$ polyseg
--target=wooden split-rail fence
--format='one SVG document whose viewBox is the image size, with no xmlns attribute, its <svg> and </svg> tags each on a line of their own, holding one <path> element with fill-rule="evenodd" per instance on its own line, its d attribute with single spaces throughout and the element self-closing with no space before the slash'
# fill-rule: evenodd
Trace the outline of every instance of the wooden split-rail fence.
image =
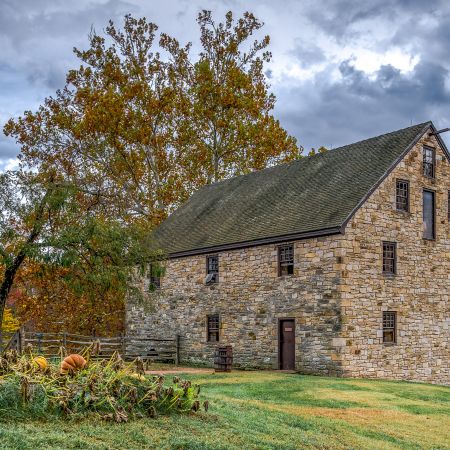
<svg viewBox="0 0 450 450">
<path fill-rule="evenodd" d="M 2 353 L 6 347 L 7 347 L 11 340 L 15 336 L 16 332 L 5 332 L 0 330 L 0 353 Z"/>
<path fill-rule="evenodd" d="M 92 346 L 92 356 L 96 358 L 109 358 L 117 351 L 125 360 L 131 360 L 139 357 L 145 360 L 149 360 L 179 364 L 180 360 L 180 339 L 178 335 L 171 339 L 155 338 L 151 337 L 145 338 L 140 338 L 122 335 L 114 337 L 98 337 L 64 332 L 56 333 L 31 332 L 21 329 L 12 334 L 3 334 L 0 340 L 0 352 L 12 349 L 22 352 L 28 348 L 35 354 L 51 357 L 60 355 L 61 349 L 68 353 L 78 353 Z"/>
</svg>

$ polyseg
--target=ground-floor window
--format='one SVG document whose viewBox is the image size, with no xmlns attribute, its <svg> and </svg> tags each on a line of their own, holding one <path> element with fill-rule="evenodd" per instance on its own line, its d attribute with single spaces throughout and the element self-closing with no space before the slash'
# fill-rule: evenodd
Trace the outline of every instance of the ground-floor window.
<svg viewBox="0 0 450 450">
<path fill-rule="evenodd" d="M 384 311 L 383 314 L 383 343 L 388 344 L 392 344 L 396 343 L 397 331 L 397 316 L 396 312 L 390 311 Z"/>
<path fill-rule="evenodd" d="M 220 324 L 219 315 L 211 315 L 207 317 L 207 340 L 210 342 L 218 342 L 219 340 L 219 332 Z"/>
</svg>

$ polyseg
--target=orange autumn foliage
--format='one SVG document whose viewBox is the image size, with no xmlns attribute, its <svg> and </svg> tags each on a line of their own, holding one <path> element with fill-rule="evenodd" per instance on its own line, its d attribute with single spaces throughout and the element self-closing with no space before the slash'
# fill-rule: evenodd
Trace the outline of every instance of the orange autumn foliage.
<svg viewBox="0 0 450 450">
<path fill-rule="evenodd" d="M 16 313 L 21 323 L 25 324 L 27 328 L 40 331 L 55 332 L 63 331 L 91 335 L 118 335 L 124 331 L 124 301 L 123 296 L 116 293 L 113 288 L 107 292 L 97 292 L 96 295 L 77 294 L 71 290 L 64 281 L 64 277 L 68 269 L 60 268 L 42 268 L 35 264 L 28 264 L 19 274 L 17 282 L 20 292 L 16 294 L 15 305 Z"/>
</svg>

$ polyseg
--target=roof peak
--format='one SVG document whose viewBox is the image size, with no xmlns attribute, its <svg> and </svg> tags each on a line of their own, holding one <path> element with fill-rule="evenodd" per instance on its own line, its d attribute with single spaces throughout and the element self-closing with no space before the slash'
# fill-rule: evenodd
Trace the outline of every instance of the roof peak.
<svg viewBox="0 0 450 450">
<path fill-rule="evenodd" d="M 248 173 L 236 175 L 225 179 L 202 186 L 200 189 L 216 186 L 228 182 L 237 178 L 250 176 L 256 174 L 261 174 L 281 167 L 308 161 L 314 158 L 326 157 L 332 152 L 336 152 L 346 150 L 348 147 L 365 144 L 369 141 L 379 139 L 385 136 L 388 137 L 395 134 L 404 132 L 413 128 L 420 127 L 425 131 L 425 126 L 433 126 L 432 121 L 427 121 L 425 122 L 412 125 L 386 133 L 384 133 L 340 146 L 323 153 L 317 153 L 313 155 L 302 155 L 297 159 L 277 164 L 261 169 L 254 170 Z"/>
</svg>

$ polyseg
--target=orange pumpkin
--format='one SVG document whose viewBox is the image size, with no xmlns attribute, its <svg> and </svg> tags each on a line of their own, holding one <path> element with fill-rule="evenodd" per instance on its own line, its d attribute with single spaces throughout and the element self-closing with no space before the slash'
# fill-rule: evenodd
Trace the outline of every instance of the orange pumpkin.
<svg viewBox="0 0 450 450">
<path fill-rule="evenodd" d="M 70 372 L 71 371 L 76 371 L 81 369 L 85 367 L 86 363 L 86 360 L 80 355 L 76 354 L 72 354 L 63 359 L 62 363 L 61 361 L 60 373 L 62 374 L 66 374 Z"/>
<path fill-rule="evenodd" d="M 34 363 L 38 366 L 40 370 L 46 370 L 48 366 L 48 362 L 45 357 L 41 356 L 38 356 L 33 359 Z"/>
</svg>

